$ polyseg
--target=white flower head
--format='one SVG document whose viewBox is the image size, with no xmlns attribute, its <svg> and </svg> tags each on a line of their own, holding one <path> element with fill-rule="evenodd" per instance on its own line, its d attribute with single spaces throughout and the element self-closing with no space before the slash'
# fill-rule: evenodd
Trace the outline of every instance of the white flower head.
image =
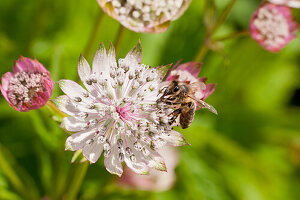
<svg viewBox="0 0 300 200">
<path fill-rule="evenodd" d="M 82 150 L 84 157 L 92 163 L 96 162 L 103 152 L 106 169 L 111 173 L 121 176 L 123 172 L 122 162 L 125 162 L 127 166 L 137 173 L 142 174 L 148 174 L 149 168 L 154 168 L 158 170 L 166 170 L 165 164 L 163 158 L 158 154 L 156 150 L 165 145 L 179 146 L 187 144 L 183 136 L 179 133 L 173 130 L 166 119 L 172 111 L 165 105 L 158 104 L 159 92 L 161 81 L 163 76 L 159 68 L 151 68 L 147 65 L 141 64 L 142 58 L 142 50 L 139 42 L 126 56 L 124 59 L 120 59 L 116 63 L 114 46 L 113 48 L 112 44 L 107 52 L 102 43 L 94 56 L 92 70 L 83 56 L 80 56 L 78 67 L 78 73 L 86 89 L 71 80 L 62 80 L 58 82 L 59 86 L 66 95 L 59 96 L 54 101 L 60 110 L 69 115 L 63 119 L 61 126 L 69 132 L 74 133 L 66 140 L 66 149 L 73 151 Z"/>
<path fill-rule="evenodd" d="M 192 0 L 97 0 L 99 4 L 103 9 L 104 11 L 117 20 L 124 26 L 131 30 L 138 32 L 158 33 L 166 31 L 169 26 L 171 21 L 175 20 L 183 14 L 188 7 Z"/>
</svg>

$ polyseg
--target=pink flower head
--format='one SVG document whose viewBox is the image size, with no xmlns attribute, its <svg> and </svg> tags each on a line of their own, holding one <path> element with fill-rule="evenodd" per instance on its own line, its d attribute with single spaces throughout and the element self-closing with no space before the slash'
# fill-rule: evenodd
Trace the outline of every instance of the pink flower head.
<svg viewBox="0 0 300 200">
<path fill-rule="evenodd" d="M 179 160 L 179 156 L 177 151 L 175 148 L 169 147 L 164 147 L 158 151 L 165 159 L 166 165 L 168 169 L 168 172 L 164 172 L 152 170 L 150 171 L 149 176 L 145 176 L 137 174 L 132 171 L 128 168 L 126 168 L 121 178 L 117 181 L 118 185 L 125 188 L 130 188 L 149 191 L 165 191 L 170 189 L 174 184 L 176 180 L 176 178 L 175 169 L 177 165 Z"/>
<path fill-rule="evenodd" d="M 53 88 L 53 82 L 50 76 L 50 72 L 40 63 L 36 59 L 32 60 L 32 59 L 21 56 L 15 63 L 13 67 L 13 72 L 8 72 L 3 75 L 1 81 L 1 93 L 9 103 L 11 107 L 12 107 L 18 111 L 25 112 L 33 109 L 37 109 L 45 105 L 48 100 L 51 96 Z"/>
<path fill-rule="evenodd" d="M 202 108 L 205 107 L 212 111 L 212 112 L 217 113 L 217 111 L 211 106 L 203 102 L 206 98 L 214 92 L 216 85 L 217 84 L 212 83 L 206 84 L 207 78 L 202 77 L 198 77 L 198 76 L 200 72 L 202 63 L 196 62 L 189 62 L 181 64 L 177 68 L 177 64 L 173 67 L 167 76 L 166 81 L 166 82 L 175 81 L 184 82 L 191 85 L 197 85 L 197 89 L 196 87 L 194 95 L 195 99 L 197 102 L 197 110 Z"/>
<path fill-rule="evenodd" d="M 269 3 L 261 5 L 253 15 L 250 25 L 250 30 L 252 38 L 256 40 L 262 47 L 271 52 L 278 52 L 288 43 L 295 37 L 294 33 L 298 27 L 297 23 L 294 20 L 290 8 L 284 6 L 276 5 Z"/>
<path fill-rule="evenodd" d="M 283 5 L 294 8 L 300 8 L 300 0 L 268 0 L 269 2 L 280 5 Z"/>
<path fill-rule="evenodd" d="M 102 9 L 111 16 L 120 22 L 125 27 L 136 32 L 140 32 L 157 33 L 166 31 L 170 24 L 170 22 L 176 19 L 181 16 L 188 7 L 191 1 L 192 0 L 126 0 L 128 1 L 120 0 L 97 0 Z"/>
<path fill-rule="evenodd" d="M 104 163 L 106 168 L 110 173 L 121 176 L 123 172 L 123 162 L 135 172 L 141 174 L 147 174 L 150 168 L 154 168 L 162 171 L 166 170 L 164 160 L 157 151 L 161 147 L 166 145 L 179 146 L 186 145 L 187 143 L 181 134 L 173 130 L 169 122 L 171 110 L 166 104 L 161 105 L 157 103 L 162 77 L 160 68 L 151 68 L 147 65 L 142 64 L 142 50 L 140 42 L 124 58 L 116 61 L 114 48 L 112 45 L 107 51 L 102 43 L 94 56 L 92 70 L 87 62 L 81 55 L 78 65 L 78 73 L 86 89 L 75 82 L 70 80 L 62 80 L 58 82 L 59 86 L 65 94 L 56 98 L 54 101 L 59 109 L 70 116 L 63 118 L 61 126 L 73 134 L 69 136 L 66 142 L 66 150 L 76 151 L 82 149 L 83 156 L 92 163 L 96 163 L 102 153 L 104 154 Z"/>
</svg>

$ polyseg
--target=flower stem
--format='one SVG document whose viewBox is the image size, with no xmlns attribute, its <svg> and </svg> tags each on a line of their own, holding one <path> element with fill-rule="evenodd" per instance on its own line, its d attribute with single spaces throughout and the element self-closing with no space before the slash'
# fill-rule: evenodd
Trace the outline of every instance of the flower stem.
<svg viewBox="0 0 300 200">
<path fill-rule="evenodd" d="M 114 42 L 115 46 L 116 54 L 118 53 L 121 46 L 122 41 L 124 37 L 125 31 L 126 33 L 126 28 L 122 25 L 120 25 L 120 27 L 117 33 L 117 34 L 116 38 Z"/>
<path fill-rule="evenodd" d="M 93 46 L 96 42 L 97 36 L 99 32 L 101 24 L 102 24 L 102 21 L 104 14 L 103 10 L 102 12 L 101 10 L 98 14 L 90 36 L 89 39 L 89 40 L 84 51 L 84 55 L 86 59 L 88 59 L 90 55 L 91 51 L 91 50 Z"/>
<path fill-rule="evenodd" d="M 49 102 L 48 100 L 46 104 L 47 106 L 50 110 L 58 115 L 63 118 L 64 117 L 68 116 L 67 115 L 59 110 L 55 105 L 56 104 L 52 103 L 49 99 Z"/>
<path fill-rule="evenodd" d="M 211 36 L 218 30 L 220 26 L 224 23 L 233 7 L 237 0 L 231 0 L 224 10 L 221 16 L 215 25 L 212 29 L 210 33 L 210 37 Z"/>
<path fill-rule="evenodd" d="M 242 31 L 231 33 L 227 35 L 214 39 L 213 40 L 214 42 L 218 42 L 223 41 L 228 39 L 232 39 L 235 38 L 249 35 L 249 31 L 247 30 L 243 30 L 245 31 Z"/>
<path fill-rule="evenodd" d="M 206 55 L 209 49 L 209 45 L 211 44 L 211 39 L 216 32 L 225 21 L 227 18 L 229 14 L 237 0 L 231 0 L 224 10 L 219 19 L 215 24 L 211 30 L 212 31 L 207 31 L 205 35 L 205 41 L 204 43 L 198 52 L 194 60 L 197 61 L 201 61 Z"/>
<path fill-rule="evenodd" d="M 89 164 L 88 162 L 84 162 L 82 163 L 78 163 L 76 167 L 74 175 L 71 183 L 67 192 L 65 200 L 72 200 L 76 199 L 76 197 L 79 191 L 83 181 L 88 168 Z"/>
</svg>

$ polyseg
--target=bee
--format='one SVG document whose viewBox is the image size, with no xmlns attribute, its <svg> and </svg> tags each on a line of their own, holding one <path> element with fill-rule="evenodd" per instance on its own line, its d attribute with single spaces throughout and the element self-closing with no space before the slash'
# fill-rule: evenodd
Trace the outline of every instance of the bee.
<svg viewBox="0 0 300 200">
<path fill-rule="evenodd" d="M 195 95 L 198 90 L 204 87 L 205 90 L 205 84 L 201 82 L 195 82 L 191 83 L 187 82 L 172 81 L 170 84 L 162 89 L 162 96 L 158 100 L 158 102 L 162 102 L 166 103 L 169 107 L 175 110 L 170 114 L 169 125 L 176 125 L 179 123 L 182 128 L 184 129 L 188 128 L 191 124 L 194 118 L 195 112 L 198 107 L 210 109 L 209 110 L 217 115 L 216 109 L 202 100 L 196 98 Z"/>
</svg>

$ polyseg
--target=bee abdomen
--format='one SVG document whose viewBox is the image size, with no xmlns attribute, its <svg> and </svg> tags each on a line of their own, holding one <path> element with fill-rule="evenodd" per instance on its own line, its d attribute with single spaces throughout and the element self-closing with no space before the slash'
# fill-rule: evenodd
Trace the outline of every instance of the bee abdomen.
<svg viewBox="0 0 300 200">
<path fill-rule="evenodd" d="M 180 124 L 183 130 L 184 129 L 185 129 L 189 127 L 194 119 L 195 109 L 195 104 L 191 102 L 189 103 L 185 106 L 182 108 L 182 112 L 180 118 Z"/>
</svg>

